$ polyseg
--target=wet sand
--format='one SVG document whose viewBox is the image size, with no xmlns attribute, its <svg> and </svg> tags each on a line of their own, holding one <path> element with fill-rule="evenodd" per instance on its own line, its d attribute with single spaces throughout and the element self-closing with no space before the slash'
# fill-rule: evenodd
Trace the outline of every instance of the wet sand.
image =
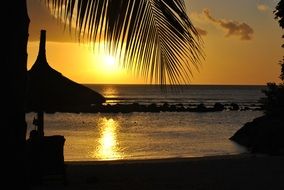
<svg viewBox="0 0 284 190">
<path fill-rule="evenodd" d="M 33 187 L 33 189 L 57 189 L 70 190 L 76 189 L 81 190 L 85 189 L 100 190 L 143 190 L 208 190 L 257 190 L 261 189 L 266 190 L 279 190 L 284 189 L 284 156 L 271 156 L 243 154 L 241 155 L 215 156 L 211 157 L 193 158 L 176 158 L 156 160 L 138 160 L 106 161 L 76 162 L 66 162 L 66 184 L 63 184 L 61 179 L 56 176 L 49 176 L 45 178 L 42 185 Z"/>
</svg>

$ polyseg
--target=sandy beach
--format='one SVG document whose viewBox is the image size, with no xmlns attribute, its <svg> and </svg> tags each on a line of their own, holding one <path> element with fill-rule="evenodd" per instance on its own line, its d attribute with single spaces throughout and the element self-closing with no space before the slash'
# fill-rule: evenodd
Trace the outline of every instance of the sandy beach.
<svg viewBox="0 0 284 190">
<path fill-rule="evenodd" d="M 179 189 L 200 190 L 206 189 L 215 190 L 229 189 L 232 190 L 257 190 L 261 189 L 266 190 L 276 190 L 284 189 L 284 157 L 259 155 L 242 154 L 240 155 L 214 156 L 210 157 L 190 158 L 176 158 L 156 160 L 138 160 L 106 161 L 76 162 L 66 162 L 66 174 L 67 184 L 64 184 L 54 176 L 50 176 L 45 179 L 42 185 L 33 187 L 34 190 L 41 189 L 90 189 L 105 190 L 116 189 L 146 190 L 150 189 L 173 190 Z"/>
</svg>

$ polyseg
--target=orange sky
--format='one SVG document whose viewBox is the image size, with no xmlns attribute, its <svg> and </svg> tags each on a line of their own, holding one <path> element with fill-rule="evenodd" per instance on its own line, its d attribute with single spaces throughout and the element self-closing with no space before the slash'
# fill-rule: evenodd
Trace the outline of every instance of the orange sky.
<svg viewBox="0 0 284 190">
<path fill-rule="evenodd" d="M 186 2 L 190 4 L 188 8 L 190 17 L 195 26 L 203 33 L 204 49 L 206 57 L 201 66 L 199 72 L 194 70 L 194 75 L 192 79 L 192 84 L 265 84 L 268 82 L 279 82 L 278 77 L 280 73 L 280 67 L 277 63 L 283 57 L 283 48 L 280 47 L 283 42 L 281 38 L 283 32 L 273 18 L 272 12 L 275 2 L 270 0 L 256 1 L 252 1 L 242 0 L 238 1 L 228 0 L 215 0 L 214 4 L 208 0 L 192 0 Z M 38 0 L 28 0 L 28 7 L 29 15 L 31 20 L 29 32 L 30 34 L 28 48 L 28 70 L 35 61 L 38 50 L 40 29 L 47 29 L 47 44 L 46 51 L 49 64 L 64 75 L 77 82 L 82 83 L 113 83 L 111 84 L 124 83 L 130 84 L 137 83 L 145 83 L 145 79 L 136 77 L 130 73 L 120 68 L 110 56 L 105 53 L 98 54 L 84 44 L 80 44 L 75 40 L 74 36 L 64 32 L 63 27 L 50 15 L 45 7 L 40 4 Z"/>
</svg>

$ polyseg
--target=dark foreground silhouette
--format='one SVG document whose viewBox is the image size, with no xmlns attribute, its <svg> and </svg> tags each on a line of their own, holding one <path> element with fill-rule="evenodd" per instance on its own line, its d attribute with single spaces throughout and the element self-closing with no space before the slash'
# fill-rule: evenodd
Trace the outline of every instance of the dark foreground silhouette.
<svg viewBox="0 0 284 190">
<path fill-rule="evenodd" d="M 46 177 L 51 177 L 64 183 L 66 182 L 66 166 L 64 160 L 64 146 L 65 140 L 64 136 L 59 135 L 47 136 L 42 136 L 35 130 L 31 131 L 29 139 L 27 141 L 28 164 L 29 170 L 29 178 L 30 184 L 35 185 L 41 185 Z"/>
<path fill-rule="evenodd" d="M 234 134 L 230 139 L 248 148 L 250 152 L 255 153 L 262 153 L 272 155 L 284 155 L 284 142 L 283 138 L 284 132 L 284 122 L 283 118 L 266 116 L 262 116 L 257 118 L 252 121 L 247 123 Z"/>
<path fill-rule="evenodd" d="M 284 189 L 284 185 L 283 181 L 284 177 L 284 157 L 240 155 L 234 156 L 222 156 L 198 158 L 185 158 L 175 159 L 153 160 L 117 161 L 83 162 L 66 162 L 67 182 L 65 185 L 60 182 L 55 182 L 47 180 L 40 186 L 35 186 L 35 189 L 45 190 L 81 190 L 85 189 L 108 190 L 116 190 L 120 189 L 127 190 L 269 190 L 277 190 Z"/>
<path fill-rule="evenodd" d="M 41 184 L 44 178 L 51 176 L 59 179 L 65 184 L 65 177 L 64 148 L 65 140 L 64 136 L 59 135 L 47 136 L 44 135 L 44 113 L 52 110 L 63 111 L 72 110 L 73 107 L 87 106 L 104 103 L 106 99 L 98 93 L 63 76 L 63 75 L 50 67 L 47 61 L 45 49 L 46 41 L 46 31 L 42 29 L 40 37 L 40 43 L 38 55 L 34 65 L 32 67 L 28 72 L 27 103 L 27 110 L 37 112 L 37 118 L 34 119 L 35 130 L 31 131 L 30 135 L 27 141 L 27 149 L 29 180 L 31 184 Z"/>
</svg>

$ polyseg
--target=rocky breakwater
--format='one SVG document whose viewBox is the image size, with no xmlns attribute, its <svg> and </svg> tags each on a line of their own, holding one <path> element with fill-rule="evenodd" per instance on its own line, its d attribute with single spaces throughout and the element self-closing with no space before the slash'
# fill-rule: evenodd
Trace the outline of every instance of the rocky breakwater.
<svg viewBox="0 0 284 190">
<path fill-rule="evenodd" d="M 284 155 L 284 117 L 276 117 L 264 115 L 260 117 L 256 118 L 252 121 L 247 123 L 234 134 L 230 139 L 235 142 L 248 148 L 251 153 L 260 153 L 272 155 Z"/>
</svg>

